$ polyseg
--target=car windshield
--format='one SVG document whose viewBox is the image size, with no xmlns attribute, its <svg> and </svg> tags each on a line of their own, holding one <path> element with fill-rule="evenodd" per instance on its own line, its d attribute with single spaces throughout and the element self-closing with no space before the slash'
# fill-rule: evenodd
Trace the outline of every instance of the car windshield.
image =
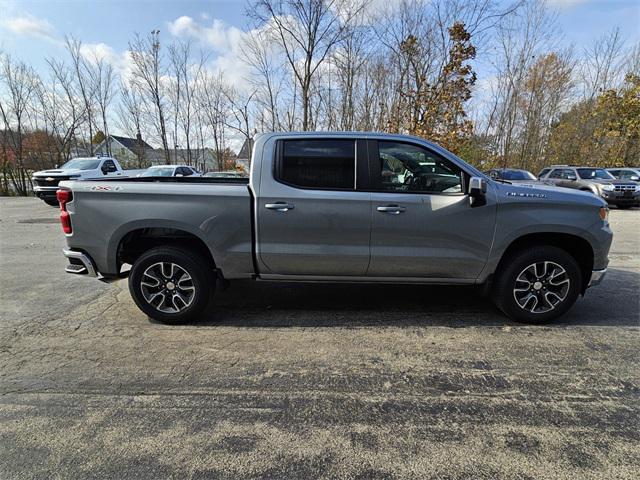
<svg viewBox="0 0 640 480">
<path fill-rule="evenodd" d="M 581 179 L 604 179 L 608 180 L 616 178 L 604 169 L 598 168 L 578 168 L 577 170 L 579 175 Z"/>
<path fill-rule="evenodd" d="M 74 159 L 67 162 L 60 167 L 62 169 L 68 169 L 89 170 L 97 169 L 100 163 L 100 160 L 90 159 Z"/>
<path fill-rule="evenodd" d="M 531 173 L 527 171 L 517 170 L 506 170 L 497 172 L 497 177 L 506 180 L 536 180 L 536 177 Z"/>
<path fill-rule="evenodd" d="M 141 175 L 143 177 L 169 177 L 173 176 L 174 168 L 172 167 L 161 167 L 157 168 L 150 168 Z"/>
</svg>

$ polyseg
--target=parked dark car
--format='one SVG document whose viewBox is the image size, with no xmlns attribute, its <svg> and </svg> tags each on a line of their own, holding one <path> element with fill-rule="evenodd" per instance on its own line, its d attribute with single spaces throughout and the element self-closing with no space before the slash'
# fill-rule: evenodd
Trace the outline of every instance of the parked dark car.
<svg viewBox="0 0 640 480">
<path fill-rule="evenodd" d="M 556 165 L 549 168 L 547 172 L 542 171 L 540 179 L 547 184 L 590 192 L 603 198 L 608 204 L 617 206 L 619 208 L 630 208 L 634 206 L 640 206 L 640 183 L 628 180 L 618 180 L 604 168 L 590 167 L 580 167 L 565 165 Z"/>
<path fill-rule="evenodd" d="M 633 181 L 640 182 L 640 167 L 622 167 L 618 168 L 611 168 L 606 170 L 613 175 L 616 179 L 625 180 L 629 180 Z"/>
<path fill-rule="evenodd" d="M 544 183 L 538 180 L 537 177 L 527 170 L 517 169 L 502 168 L 500 169 L 492 169 L 484 173 L 495 180 L 502 181 L 506 181 L 513 184 L 526 185 L 539 185 Z"/>
</svg>

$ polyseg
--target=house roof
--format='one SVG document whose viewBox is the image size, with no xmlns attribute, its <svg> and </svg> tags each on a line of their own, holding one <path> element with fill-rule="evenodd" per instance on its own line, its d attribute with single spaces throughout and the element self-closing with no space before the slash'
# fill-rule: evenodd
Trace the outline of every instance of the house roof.
<svg viewBox="0 0 640 480">
<path fill-rule="evenodd" d="M 240 159 L 247 159 L 249 158 L 251 153 L 250 150 L 251 146 L 249 141 L 245 139 L 245 140 L 237 156 Z"/>
<path fill-rule="evenodd" d="M 136 149 L 141 147 L 145 149 L 153 149 L 150 145 L 143 140 L 137 140 L 139 139 L 113 135 L 109 135 L 109 137 L 123 145 L 126 148 L 132 151 Z"/>
</svg>

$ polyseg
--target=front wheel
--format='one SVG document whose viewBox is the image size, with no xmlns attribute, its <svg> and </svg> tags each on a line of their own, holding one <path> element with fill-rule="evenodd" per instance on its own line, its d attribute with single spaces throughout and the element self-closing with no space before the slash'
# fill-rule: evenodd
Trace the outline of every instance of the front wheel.
<svg viewBox="0 0 640 480">
<path fill-rule="evenodd" d="M 207 306 L 212 296 L 215 283 L 215 278 L 208 262 L 198 254 L 188 250 L 171 247 L 158 247 L 150 250 L 139 257 L 132 266 L 129 278 L 129 290 L 137 306 L 150 317 L 161 322 L 169 324 L 179 324 L 192 320 L 202 313 Z"/>
<path fill-rule="evenodd" d="M 551 246 L 539 246 L 517 252 L 504 259 L 496 277 L 493 290 L 493 300 L 504 313 L 514 320 L 521 322 L 538 324 L 550 322 L 568 311 L 575 302 L 581 290 L 582 282 L 580 269 L 575 259 L 565 250 Z"/>
</svg>

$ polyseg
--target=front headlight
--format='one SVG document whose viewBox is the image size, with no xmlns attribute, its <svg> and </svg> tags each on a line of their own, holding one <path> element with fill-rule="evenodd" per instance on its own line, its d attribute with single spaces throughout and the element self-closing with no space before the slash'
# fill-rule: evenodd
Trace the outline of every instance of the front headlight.
<svg viewBox="0 0 640 480">
<path fill-rule="evenodd" d="M 602 186 L 602 188 L 604 191 L 608 191 L 608 192 L 616 190 L 613 184 L 606 184 Z"/>
</svg>

